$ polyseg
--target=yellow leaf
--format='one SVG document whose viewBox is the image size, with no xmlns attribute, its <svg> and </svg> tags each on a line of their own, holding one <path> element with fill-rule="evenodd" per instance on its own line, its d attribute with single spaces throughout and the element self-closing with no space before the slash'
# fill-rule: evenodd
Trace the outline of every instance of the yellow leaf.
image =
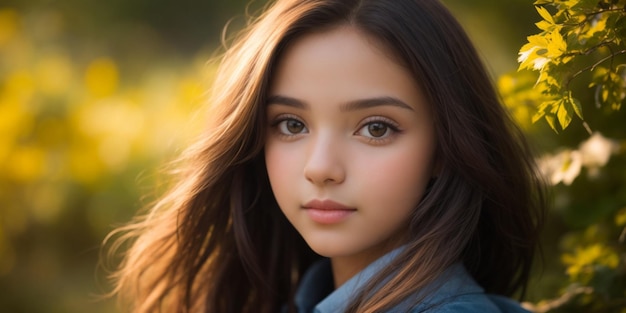
<svg viewBox="0 0 626 313">
<path fill-rule="evenodd" d="M 544 20 L 541 21 L 534 24 L 541 30 L 545 31 L 549 31 L 554 25 L 555 24 L 550 24 L 550 23 Z"/>
<path fill-rule="evenodd" d="M 548 58 L 554 59 L 562 55 L 567 49 L 567 44 L 558 30 L 555 30 L 550 33 L 549 38 L 549 42 L 547 46 L 548 52 Z"/>
<path fill-rule="evenodd" d="M 536 8 L 538 12 L 544 20 L 545 20 L 551 24 L 555 24 L 555 23 L 552 17 L 548 11 L 545 8 L 538 6 Z"/>
<path fill-rule="evenodd" d="M 591 22 L 592 27 L 589 29 L 587 33 L 591 35 L 594 35 L 595 33 L 605 31 L 607 28 L 607 20 L 610 15 L 606 14 L 602 14 L 598 16 L 600 17 L 595 19 L 594 19 L 592 24 Z"/>
<path fill-rule="evenodd" d="M 530 43 L 527 43 L 523 46 L 522 47 L 519 52 L 518 62 L 520 62 L 519 70 L 527 69 L 531 70 L 533 69 L 532 65 L 535 57 L 536 58 L 537 57 L 535 52 L 538 48 L 537 46 L 529 42 Z"/>
<path fill-rule="evenodd" d="M 550 62 L 550 57 L 545 55 L 549 50 L 550 40 L 540 33 L 536 35 L 532 35 L 527 37 L 528 43 L 523 46 L 520 50 L 518 60 L 521 63 L 519 69 L 525 69 L 536 70 L 541 71 L 548 62 Z"/>
<path fill-rule="evenodd" d="M 567 109 L 567 104 L 562 101 L 561 100 L 560 105 L 557 114 L 558 119 L 562 129 L 566 129 L 567 127 L 570 123 L 572 119 L 571 115 Z"/>
</svg>

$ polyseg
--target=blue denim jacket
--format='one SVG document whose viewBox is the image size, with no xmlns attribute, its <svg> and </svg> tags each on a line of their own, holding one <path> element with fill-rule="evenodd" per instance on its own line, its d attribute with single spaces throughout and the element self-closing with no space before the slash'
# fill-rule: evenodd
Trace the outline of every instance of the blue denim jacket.
<svg viewBox="0 0 626 313">
<path fill-rule="evenodd" d="M 389 313 L 415 313 L 422 312 L 445 313 L 451 312 L 478 313 L 529 313 L 516 302 L 510 299 L 496 295 L 485 294 L 483 289 L 477 284 L 461 264 L 455 264 L 444 273 L 433 285 L 438 287 L 416 306 L 410 298 L 387 312 Z M 302 279 L 294 300 L 299 313 L 339 313 L 343 312 L 356 293 L 366 284 L 368 280 L 384 267 L 388 265 L 402 249 L 396 249 L 377 260 L 335 290 L 333 286 L 333 280 L 330 261 L 326 259 L 313 264 L 304 275 Z M 419 298 L 419 293 L 414 296 Z"/>
</svg>

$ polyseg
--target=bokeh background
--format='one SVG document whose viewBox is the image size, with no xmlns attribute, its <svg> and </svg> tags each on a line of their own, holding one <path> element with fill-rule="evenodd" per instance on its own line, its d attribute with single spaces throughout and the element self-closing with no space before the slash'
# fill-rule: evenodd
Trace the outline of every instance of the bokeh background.
<svg viewBox="0 0 626 313">
<path fill-rule="evenodd" d="M 130 220 L 136 211 L 158 196 L 167 179 L 158 169 L 173 158 L 201 131 L 206 112 L 205 98 L 222 48 L 221 39 L 227 23 L 226 38 L 244 25 L 248 15 L 262 7 L 265 1 L 169 0 L 1 0 L 0 5 L 0 312 L 121 312 L 112 300 L 99 298 L 109 290 L 106 274 L 97 264 L 102 260 L 101 243 L 112 229 Z M 532 139 L 533 144 L 544 158 L 564 157 L 555 179 L 554 206 L 544 236 L 545 252 L 542 270 L 537 272 L 530 287 L 528 300 L 535 303 L 541 300 L 557 298 L 573 288 L 572 270 L 580 273 L 605 266 L 613 273 L 624 264 L 623 241 L 618 241 L 622 225 L 626 223 L 626 201 L 623 110 L 609 115 L 597 110 L 591 113 L 589 123 L 603 134 L 611 149 L 605 163 L 594 168 L 582 166 L 573 169 L 564 153 L 572 153 L 589 136 L 578 121 L 558 135 L 542 122 L 530 123 L 533 107 L 521 104 L 515 90 L 519 77 L 508 75 L 518 70 L 517 54 L 529 34 L 538 33 L 534 23 L 539 19 L 531 1 L 444 0 L 471 35 L 516 118 Z M 605 281 L 601 285 L 625 297 L 624 291 Z M 622 276 L 613 276 L 601 278 L 610 281 Z M 620 249 L 609 249 L 612 245 L 622 245 Z"/>
</svg>

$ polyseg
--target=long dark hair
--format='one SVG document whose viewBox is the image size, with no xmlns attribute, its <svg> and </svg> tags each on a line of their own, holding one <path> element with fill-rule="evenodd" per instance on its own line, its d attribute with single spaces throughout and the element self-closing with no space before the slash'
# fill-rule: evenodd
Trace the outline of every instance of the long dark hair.
<svg viewBox="0 0 626 313">
<path fill-rule="evenodd" d="M 415 209 L 410 224 L 410 237 L 405 249 L 394 263 L 373 279 L 348 308 L 349 312 L 375 312 L 391 307 L 430 283 L 453 263 L 462 262 L 477 281 L 488 292 L 509 296 L 526 286 L 536 246 L 545 203 L 542 185 L 536 173 L 534 161 L 521 133 L 504 110 L 477 54 L 462 28 L 445 7 L 436 0 L 278 0 L 246 29 L 224 56 L 211 99 L 211 124 L 205 136 L 186 153 L 178 184 L 144 216 L 116 232 L 124 234 L 115 246 L 131 239 L 132 244 L 114 278 L 117 282 L 115 292 L 127 300 L 135 312 L 157 311 L 254 312 L 277 312 L 284 303 L 293 308 L 292 297 L 302 272 L 320 256 L 315 255 L 281 213 L 270 189 L 263 157 L 266 93 L 277 59 L 294 39 L 311 32 L 321 32 L 340 25 L 350 25 L 359 29 L 390 51 L 390 56 L 410 70 L 420 84 L 432 109 L 437 139 L 437 155 L 441 168 L 427 195 Z"/>
</svg>

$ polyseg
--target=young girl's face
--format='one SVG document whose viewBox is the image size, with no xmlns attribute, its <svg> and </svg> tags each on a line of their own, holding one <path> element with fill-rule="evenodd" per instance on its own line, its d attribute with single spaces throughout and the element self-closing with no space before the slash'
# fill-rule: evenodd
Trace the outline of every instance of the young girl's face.
<svg viewBox="0 0 626 313">
<path fill-rule="evenodd" d="M 408 219 L 422 197 L 426 186 L 433 174 L 435 145 L 434 130 L 430 109 L 410 72 L 395 62 L 372 40 L 353 27 L 346 26 L 323 32 L 306 35 L 289 45 L 282 55 L 273 76 L 268 96 L 267 117 L 269 125 L 265 149 L 266 165 L 273 192 L 282 211 L 314 251 L 329 258 L 365 265 L 401 243 L 406 233 Z"/>
</svg>

